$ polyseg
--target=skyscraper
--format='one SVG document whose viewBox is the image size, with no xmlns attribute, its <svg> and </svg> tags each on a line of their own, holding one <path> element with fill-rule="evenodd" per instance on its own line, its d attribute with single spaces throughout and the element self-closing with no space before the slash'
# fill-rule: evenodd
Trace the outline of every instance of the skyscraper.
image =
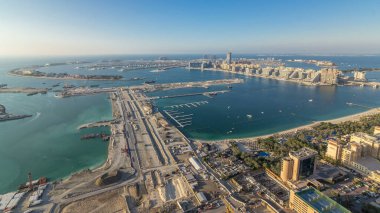
<svg viewBox="0 0 380 213">
<path fill-rule="evenodd" d="M 232 60 L 232 53 L 230 52 L 228 52 L 226 56 L 226 62 L 227 64 L 231 64 Z"/>
</svg>

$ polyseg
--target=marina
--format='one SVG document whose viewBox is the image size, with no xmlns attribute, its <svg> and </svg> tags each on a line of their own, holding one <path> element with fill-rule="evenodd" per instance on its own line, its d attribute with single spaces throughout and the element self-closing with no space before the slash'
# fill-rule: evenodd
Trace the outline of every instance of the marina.
<svg viewBox="0 0 380 213">
<path fill-rule="evenodd" d="M 182 128 L 188 126 L 192 124 L 192 118 L 193 114 L 184 114 L 184 112 L 182 112 L 174 110 L 164 110 L 162 111 L 172 119 L 178 126 Z M 190 108 L 190 107 L 188 104 L 187 106 Z"/>
<path fill-rule="evenodd" d="M 165 108 L 180 108 L 185 107 L 185 106 L 189 108 L 194 107 L 198 107 L 202 105 L 210 103 L 207 101 L 199 101 L 197 102 L 192 102 L 184 104 L 180 104 L 176 105 L 165 106 Z"/>
</svg>

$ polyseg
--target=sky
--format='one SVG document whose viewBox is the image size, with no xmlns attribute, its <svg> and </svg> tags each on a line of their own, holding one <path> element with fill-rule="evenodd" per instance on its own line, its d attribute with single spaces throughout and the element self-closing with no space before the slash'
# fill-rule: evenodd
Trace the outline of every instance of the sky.
<svg viewBox="0 0 380 213">
<path fill-rule="evenodd" d="M 226 52 L 260 54 L 314 54 L 318 55 L 361 54 L 380 54 L 380 0 L 374 0 L 183 0 L 57 0 L 0 0 L 0 56 L 81 55 L 137 54 L 214 54 Z"/>
</svg>

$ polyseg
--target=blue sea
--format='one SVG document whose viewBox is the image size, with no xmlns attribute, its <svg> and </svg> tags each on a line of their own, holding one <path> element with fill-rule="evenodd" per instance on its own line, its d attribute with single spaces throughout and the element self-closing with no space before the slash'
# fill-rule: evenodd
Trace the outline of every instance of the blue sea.
<svg viewBox="0 0 380 213">
<path fill-rule="evenodd" d="M 0 58 L 0 84 L 5 83 L 10 87 L 50 87 L 57 83 L 67 83 L 79 86 L 88 86 L 97 84 L 101 87 L 137 85 L 147 80 L 154 80 L 159 83 L 198 81 L 232 78 L 244 78 L 244 84 L 232 85 L 232 91 L 212 97 L 196 96 L 156 100 L 155 105 L 166 116 L 165 110 L 175 110 L 191 117 L 191 124 L 179 129 L 190 138 L 208 140 L 257 136 L 272 133 L 317 121 L 336 118 L 364 111 L 371 107 L 380 107 L 380 89 L 336 86 L 316 87 L 302 86 L 294 83 L 258 78 L 253 78 L 220 72 L 189 70 L 181 68 L 170 69 L 164 72 L 154 73 L 151 69 L 120 72 L 110 69 L 91 71 L 84 69 L 75 69 L 76 65 L 51 66 L 40 69 L 46 72 L 62 72 L 84 74 L 98 74 L 121 75 L 126 79 L 137 77 L 145 79 L 140 81 L 90 81 L 37 79 L 11 76 L 6 73 L 15 68 L 49 63 L 73 61 L 86 61 L 97 63 L 104 59 L 134 60 L 139 59 L 156 59 L 157 55 L 137 55 L 119 56 L 21 58 Z M 106 159 L 108 144 L 98 140 L 81 141 L 80 136 L 87 133 L 103 131 L 110 131 L 106 128 L 78 130 L 78 126 L 84 123 L 112 118 L 111 105 L 107 94 L 59 99 L 55 98 L 52 91 L 45 95 L 26 96 L 25 94 L 0 94 L 0 103 L 6 107 L 8 112 L 15 114 L 32 114 L 31 118 L 0 123 L 0 193 L 16 190 L 19 184 L 26 182 L 28 172 L 32 172 L 34 177 L 45 176 L 52 180 L 60 179 L 82 169 L 94 167 L 102 164 Z M 327 57 L 238 55 L 234 57 L 257 58 L 273 57 L 277 59 L 312 59 L 333 61 L 342 69 L 351 69 L 357 67 L 380 67 L 380 56 L 351 56 Z M 202 88 L 182 89 L 156 92 L 147 94 L 153 96 L 220 90 L 227 90 L 226 86 L 214 86 L 207 89 Z M 201 58 L 201 55 L 168 55 L 168 59 L 188 59 Z M 372 81 L 380 81 L 380 72 L 368 72 L 367 77 Z M 290 66 L 309 67 L 313 68 L 312 64 L 286 63 Z M 349 106 L 346 102 L 359 104 L 367 107 Z M 187 103 L 202 102 L 206 104 L 194 106 Z M 175 109 L 170 106 L 188 104 Z"/>
</svg>

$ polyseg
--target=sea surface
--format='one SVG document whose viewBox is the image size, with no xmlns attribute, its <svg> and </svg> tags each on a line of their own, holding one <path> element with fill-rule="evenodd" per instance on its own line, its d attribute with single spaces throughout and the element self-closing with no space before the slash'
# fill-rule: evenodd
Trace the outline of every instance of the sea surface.
<svg viewBox="0 0 380 213">
<path fill-rule="evenodd" d="M 151 72 L 152 69 L 121 72 L 111 69 L 90 71 L 86 69 L 75 69 L 76 65 L 69 65 L 46 67 L 39 69 L 46 72 L 62 72 L 84 74 L 98 74 L 121 75 L 126 79 L 137 77 L 145 79 L 137 81 L 103 81 L 55 80 L 19 77 L 7 75 L 8 70 L 32 65 L 79 60 L 83 61 L 98 62 L 104 59 L 116 59 L 129 60 L 159 58 L 155 56 L 135 56 L 60 57 L 30 58 L 0 58 L 0 84 L 5 83 L 10 87 L 50 87 L 57 83 L 66 83 L 81 86 L 99 85 L 99 87 L 124 86 L 141 84 L 148 79 L 161 83 L 213 80 L 228 78 L 243 78 L 245 83 L 232 85 L 232 90 L 224 94 L 218 94 L 212 98 L 204 96 L 196 96 L 157 100 L 154 105 L 169 118 L 165 111 L 172 110 L 187 116 L 192 124 L 179 129 L 190 138 L 206 140 L 249 137 L 272 133 L 317 121 L 336 118 L 364 111 L 372 107 L 380 107 L 380 89 L 353 87 L 332 86 L 320 87 L 301 86 L 295 83 L 259 78 L 252 78 L 239 75 L 220 72 L 190 70 L 176 68 L 161 72 Z M 46 95 L 27 96 L 23 94 L 0 94 L 0 103 L 6 107 L 8 112 L 15 114 L 32 114 L 31 118 L 0 123 L 0 193 L 16 190 L 18 185 L 27 181 L 27 173 L 32 172 L 34 178 L 45 176 L 52 180 L 63 178 L 77 171 L 101 165 L 106 159 L 108 143 L 97 140 L 80 140 L 81 135 L 94 132 L 109 132 L 109 128 L 101 128 L 78 130 L 78 126 L 85 123 L 112 118 L 111 105 L 107 94 L 56 99 L 52 91 Z M 342 69 L 351 69 L 357 67 L 380 67 L 380 56 L 309 57 L 301 56 L 273 56 L 282 59 L 307 59 L 332 60 Z M 180 89 L 150 93 L 148 95 L 157 96 L 221 90 L 229 89 L 225 86 L 214 86 L 207 89 L 203 88 Z M 199 55 L 173 55 L 167 57 L 175 59 L 189 59 L 203 57 Z M 366 76 L 372 81 L 380 81 L 380 72 L 369 72 Z M 314 68 L 312 64 L 287 63 L 287 65 L 309 68 Z M 262 56 L 250 55 L 240 55 L 235 57 L 256 58 L 267 58 Z M 361 106 L 348 106 L 347 101 Z M 188 104 L 201 101 L 205 104 Z"/>
</svg>

